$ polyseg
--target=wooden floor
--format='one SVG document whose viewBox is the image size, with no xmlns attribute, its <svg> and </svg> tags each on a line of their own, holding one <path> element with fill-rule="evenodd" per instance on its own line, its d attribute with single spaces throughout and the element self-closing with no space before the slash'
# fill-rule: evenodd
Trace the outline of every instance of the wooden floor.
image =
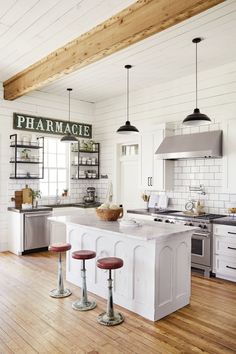
<svg viewBox="0 0 236 354">
<path fill-rule="evenodd" d="M 236 353 L 236 284 L 216 279 L 205 279 L 199 276 L 192 276 L 192 296 L 190 305 L 159 321 L 154 323 L 123 309 L 120 309 L 125 316 L 125 322 L 121 325 L 109 328 L 99 325 L 96 321 L 97 315 L 105 309 L 105 300 L 95 296 L 98 305 L 96 309 L 84 313 L 75 311 L 71 308 L 71 304 L 80 294 L 80 289 L 70 284 L 73 295 L 64 299 L 54 299 L 49 297 L 48 293 L 53 287 L 55 283 L 56 259 L 47 253 L 41 253 L 20 257 L 7 253 L 0 253 L 0 353 L 61 353 L 118 354 L 197 353 L 206 353 L 219 354 Z"/>
</svg>

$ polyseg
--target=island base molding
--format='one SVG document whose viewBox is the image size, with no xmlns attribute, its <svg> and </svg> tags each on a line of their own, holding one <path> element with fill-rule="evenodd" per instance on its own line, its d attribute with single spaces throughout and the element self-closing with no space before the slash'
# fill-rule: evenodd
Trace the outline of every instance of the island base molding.
<svg viewBox="0 0 236 354">
<path fill-rule="evenodd" d="M 104 230 L 93 230 L 88 227 L 80 225 L 67 224 L 67 241 L 73 246 L 67 254 L 66 280 L 80 287 L 82 286 L 82 281 L 78 264 L 71 256 L 73 251 L 84 249 L 90 249 L 96 251 L 97 258 L 113 256 L 122 258 L 124 262 L 124 266 L 114 272 L 114 303 L 121 306 L 142 316 L 149 320 L 156 321 L 181 308 L 189 304 L 190 300 L 191 278 L 191 239 L 192 231 L 176 234 L 161 241 L 153 239 L 151 240 L 144 240 Z M 96 267 L 96 259 L 93 259 L 86 264 L 87 272 L 87 290 L 105 299 L 107 298 L 107 292 L 106 281 L 108 277 L 108 272 Z"/>
</svg>

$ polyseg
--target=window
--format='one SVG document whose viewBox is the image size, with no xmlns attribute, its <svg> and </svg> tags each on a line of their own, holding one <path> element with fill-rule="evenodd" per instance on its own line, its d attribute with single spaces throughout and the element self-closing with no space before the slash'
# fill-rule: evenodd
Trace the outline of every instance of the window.
<svg viewBox="0 0 236 354">
<path fill-rule="evenodd" d="M 44 179 L 40 181 L 40 188 L 43 197 L 46 196 L 56 196 L 57 194 L 61 195 L 63 192 L 63 190 L 68 188 L 69 180 L 69 148 L 68 144 L 62 143 L 59 139 L 53 138 L 45 138 L 44 163 Z"/>
</svg>

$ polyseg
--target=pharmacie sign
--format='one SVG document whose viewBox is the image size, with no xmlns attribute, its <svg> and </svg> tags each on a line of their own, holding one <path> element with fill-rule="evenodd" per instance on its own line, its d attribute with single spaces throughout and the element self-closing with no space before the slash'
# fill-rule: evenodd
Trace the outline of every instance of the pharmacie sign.
<svg viewBox="0 0 236 354">
<path fill-rule="evenodd" d="M 92 125 L 83 123 L 65 121 L 48 118 L 36 116 L 28 115 L 17 113 L 13 113 L 13 129 L 23 130 L 27 131 L 31 131 L 50 134 L 65 135 L 68 133 L 78 137 L 88 138 L 92 138 Z"/>
</svg>

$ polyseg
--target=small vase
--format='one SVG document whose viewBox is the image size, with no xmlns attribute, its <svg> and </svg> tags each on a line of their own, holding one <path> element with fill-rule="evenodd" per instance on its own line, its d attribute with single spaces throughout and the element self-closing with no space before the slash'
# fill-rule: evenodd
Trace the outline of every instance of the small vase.
<svg viewBox="0 0 236 354">
<path fill-rule="evenodd" d="M 36 198 L 35 197 L 32 201 L 32 207 L 34 208 L 38 208 L 38 199 Z"/>
</svg>

